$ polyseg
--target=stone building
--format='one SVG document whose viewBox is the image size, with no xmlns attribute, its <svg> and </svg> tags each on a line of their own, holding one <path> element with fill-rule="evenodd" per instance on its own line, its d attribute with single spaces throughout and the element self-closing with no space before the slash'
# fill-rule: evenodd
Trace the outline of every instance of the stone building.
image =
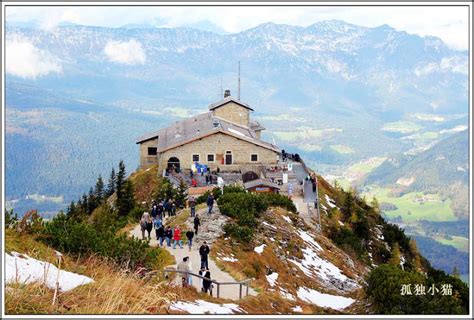
<svg viewBox="0 0 474 320">
<path fill-rule="evenodd" d="M 174 166 L 183 169 L 190 169 L 193 163 L 206 164 L 211 170 L 230 171 L 243 171 L 252 170 L 258 172 L 258 167 L 276 164 L 279 156 L 279 150 L 277 146 L 261 140 L 261 133 L 265 128 L 256 121 L 251 120 L 250 114 L 253 110 L 250 106 L 230 96 L 230 91 L 226 90 L 224 99 L 209 106 L 209 112 L 192 117 L 175 123 L 165 128 L 147 134 L 137 139 L 136 143 L 140 145 L 140 167 L 144 168 L 158 163 L 160 169 L 168 168 Z"/>
</svg>

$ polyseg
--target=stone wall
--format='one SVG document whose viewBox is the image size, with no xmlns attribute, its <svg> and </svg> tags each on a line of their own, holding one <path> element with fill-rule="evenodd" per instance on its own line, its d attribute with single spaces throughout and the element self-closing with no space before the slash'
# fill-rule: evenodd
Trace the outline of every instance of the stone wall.
<svg viewBox="0 0 474 320">
<path fill-rule="evenodd" d="M 215 133 L 215 134 L 167 151 L 160 155 L 159 160 L 160 169 L 166 168 L 168 159 L 172 157 L 177 157 L 180 161 L 180 167 L 183 169 L 189 169 L 193 163 L 192 154 L 199 154 L 199 163 L 208 165 L 212 170 L 216 170 L 218 166 L 221 171 L 226 171 L 239 170 L 243 167 L 256 167 L 260 165 L 277 164 L 278 153 L 276 152 L 237 138 L 221 133 Z M 231 151 L 233 160 L 232 165 L 226 165 L 221 162 L 225 157 L 226 151 Z M 258 161 L 254 162 L 250 161 L 250 154 L 258 154 Z M 214 154 L 214 162 L 207 162 L 207 154 Z"/>
<path fill-rule="evenodd" d="M 158 159 L 157 155 L 151 156 L 148 155 L 148 147 L 157 147 L 158 145 L 158 138 L 156 138 L 144 142 L 140 144 L 140 166 L 141 168 L 145 168 L 158 163 Z"/>
<path fill-rule="evenodd" d="M 213 110 L 213 114 L 216 116 L 237 124 L 248 127 L 249 125 L 249 109 L 243 107 L 233 102 L 229 102 L 223 106 L 217 108 L 217 109 Z"/>
</svg>

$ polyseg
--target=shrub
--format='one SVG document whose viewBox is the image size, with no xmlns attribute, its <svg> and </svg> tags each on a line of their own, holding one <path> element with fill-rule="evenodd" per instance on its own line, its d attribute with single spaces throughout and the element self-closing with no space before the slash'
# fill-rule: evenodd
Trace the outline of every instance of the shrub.
<svg viewBox="0 0 474 320">
<path fill-rule="evenodd" d="M 229 223 L 224 226 L 224 230 L 226 234 L 239 241 L 243 243 L 248 243 L 252 240 L 253 234 L 253 229 L 247 226 L 241 226 L 234 223 Z"/>
<path fill-rule="evenodd" d="M 5 228 L 15 228 L 18 222 L 18 214 L 13 212 L 13 209 L 9 210 L 5 210 Z"/>
<path fill-rule="evenodd" d="M 199 204 L 206 203 L 207 199 L 211 193 L 210 192 L 209 190 L 207 191 L 203 194 L 196 198 L 196 204 Z"/>
<path fill-rule="evenodd" d="M 377 313 L 384 314 L 467 314 L 469 305 L 469 289 L 461 280 L 448 276 L 440 274 L 440 271 L 433 271 L 437 274 L 432 278 L 429 271 L 428 278 L 419 273 L 403 271 L 397 266 L 384 264 L 371 271 L 367 279 L 367 286 L 366 291 L 375 308 Z M 439 288 L 443 284 L 453 284 L 453 295 L 442 295 L 439 291 L 433 295 L 428 292 L 428 288 L 434 285 Z M 423 285 L 426 289 L 426 295 L 416 295 L 414 291 L 415 284 Z M 402 285 L 411 285 L 412 295 L 401 295 L 401 291 Z"/>
<path fill-rule="evenodd" d="M 278 194 L 270 193 L 267 193 L 263 194 L 258 195 L 265 200 L 269 206 L 278 206 L 295 213 L 297 212 L 296 206 L 294 204 L 292 200 L 291 200 L 286 196 L 285 196 Z"/>
<path fill-rule="evenodd" d="M 338 245 L 343 247 L 346 245 L 354 250 L 354 251 L 359 257 L 363 255 L 365 251 L 365 248 L 359 238 L 348 228 L 345 227 L 338 230 L 333 228 L 332 235 L 332 240 Z"/>
<path fill-rule="evenodd" d="M 384 226 L 382 234 L 383 233 L 384 238 L 391 247 L 394 243 L 398 243 L 401 248 L 406 252 L 410 250 L 410 244 L 409 246 L 410 238 L 406 236 L 403 229 L 398 226 L 394 224 L 388 223 L 387 222 Z"/>
<path fill-rule="evenodd" d="M 228 186 L 224 186 L 223 191 L 224 194 L 235 193 L 247 193 L 247 192 L 242 186 L 236 185 L 230 185 Z"/>
<path fill-rule="evenodd" d="M 124 234 L 116 236 L 115 232 L 115 228 L 107 228 L 102 225 L 95 225 L 77 221 L 70 219 L 65 215 L 61 213 L 45 224 L 45 229 L 42 237 L 43 241 L 60 251 L 75 255 L 82 255 L 97 254 L 110 258 L 119 265 L 129 267 L 133 269 L 139 267 L 154 268 L 158 262 L 160 255 L 161 248 L 151 248 L 148 243 L 135 238 L 129 238 Z"/>
</svg>

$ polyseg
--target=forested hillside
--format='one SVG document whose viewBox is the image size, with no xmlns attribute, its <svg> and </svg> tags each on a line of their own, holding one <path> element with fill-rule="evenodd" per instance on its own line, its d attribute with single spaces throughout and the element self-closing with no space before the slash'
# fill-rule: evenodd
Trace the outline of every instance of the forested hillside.
<svg viewBox="0 0 474 320">
<path fill-rule="evenodd" d="M 390 187 L 402 194 L 417 191 L 434 194 L 440 194 L 447 198 L 451 198 L 453 211 L 461 219 L 467 219 L 469 214 L 468 205 L 469 159 L 469 140 L 468 131 L 465 130 L 444 139 L 426 151 L 414 156 L 398 156 L 385 161 L 385 162 L 368 175 L 365 181 L 366 184 L 376 184 Z"/>
</svg>

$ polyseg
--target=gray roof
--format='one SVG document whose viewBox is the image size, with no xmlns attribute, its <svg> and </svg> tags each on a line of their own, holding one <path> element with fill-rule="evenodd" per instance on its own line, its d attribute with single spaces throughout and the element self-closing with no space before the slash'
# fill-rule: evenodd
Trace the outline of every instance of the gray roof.
<svg viewBox="0 0 474 320">
<path fill-rule="evenodd" d="M 254 111 L 248 104 L 244 103 L 237 99 L 231 96 L 229 96 L 218 102 L 209 105 L 209 110 L 213 110 L 222 106 L 230 102 L 233 102 L 240 105 L 245 108 L 250 109 L 248 110 Z"/>
<path fill-rule="evenodd" d="M 277 184 L 265 179 L 257 179 L 255 180 L 249 181 L 245 183 L 244 184 L 245 189 L 248 189 L 259 186 L 265 186 L 277 189 L 281 189 L 280 188 Z"/>
<path fill-rule="evenodd" d="M 278 147 L 274 145 L 261 140 L 257 136 L 253 129 L 235 124 L 218 117 L 213 116 L 213 112 L 207 112 L 175 123 L 165 128 L 144 135 L 138 138 L 136 142 L 138 144 L 154 138 L 158 137 L 157 152 L 163 152 L 209 135 L 220 132 L 234 137 L 274 151 L 279 152 Z"/>
<path fill-rule="evenodd" d="M 265 126 L 264 128 L 258 121 L 250 121 L 250 128 L 255 131 L 261 130 L 265 130 Z"/>
</svg>

